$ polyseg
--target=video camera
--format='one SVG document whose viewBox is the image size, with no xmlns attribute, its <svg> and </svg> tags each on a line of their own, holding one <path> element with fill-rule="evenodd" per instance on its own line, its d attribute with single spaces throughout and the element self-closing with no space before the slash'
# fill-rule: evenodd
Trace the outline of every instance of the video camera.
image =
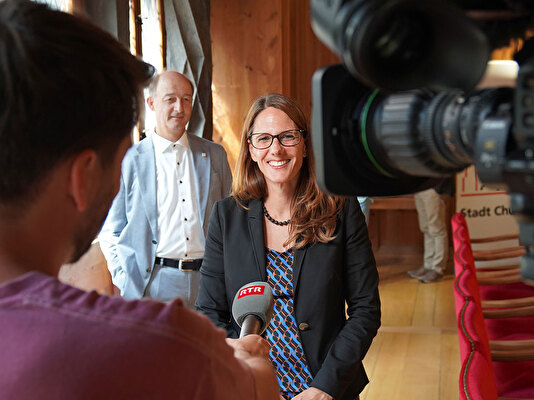
<svg viewBox="0 0 534 400">
<path fill-rule="evenodd" d="M 312 85 L 312 136 L 315 150 L 317 177 L 320 185 L 328 191 L 341 195 L 388 196 L 413 193 L 435 186 L 445 178 L 452 176 L 474 163 L 480 179 L 485 185 L 506 188 L 511 197 L 511 208 L 519 223 L 520 241 L 528 251 L 521 261 L 521 272 L 524 279 L 534 281 L 534 128 L 534 40 L 527 38 L 528 29 L 533 26 L 534 4 L 526 0 L 479 1 L 425 0 L 310 0 L 311 25 L 318 38 L 341 57 L 343 64 L 321 68 L 314 75 Z M 525 39 L 523 47 L 514 57 L 520 66 L 515 88 L 474 89 L 484 74 L 492 50 L 509 44 L 511 38 Z"/>
</svg>

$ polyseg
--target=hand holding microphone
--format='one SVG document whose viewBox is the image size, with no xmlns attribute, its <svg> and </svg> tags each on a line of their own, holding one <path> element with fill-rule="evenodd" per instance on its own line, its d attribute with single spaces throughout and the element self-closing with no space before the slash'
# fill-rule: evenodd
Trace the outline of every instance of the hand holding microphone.
<svg viewBox="0 0 534 400">
<path fill-rule="evenodd" d="M 281 399 L 277 380 L 269 358 L 269 345 L 266 340 L 259 336 L 267 328 L 273 313 L 273 297 L 271 287 L 266 282 L 252 282 L 242 287 L 235 296 L 232 308 L 232 315 L 241 328 L 240 339 L 227 339 L 227 343 L 234 348 L 234 356 L 245 362 L 255 370 L 261 370 L 261 375 L 256 379 L 257 387 L 256 391 L 258 398 Z"/>
<path fill-rule="evenodd" d="M 226 338 L 226 343 L 234 349 L 234 357 L 244 359 L 250 357 L 261 357 L 265 359 L 269 360 L 270 347 L 267 341 L 258 335 L 248 335 L 238 339 Z"/>
<path fill-rule="evenodd" d="M 240 338 L 250 334 L 260 334 L 264 332 L 269 323 L 273 313 L 273 297 L 271 288 L 267 283 L 258 281 L 247 284 L 240 288 L 234 298 L 232 309 L 232 314 L 234 319 L 241 328 Z"/>
</svg>

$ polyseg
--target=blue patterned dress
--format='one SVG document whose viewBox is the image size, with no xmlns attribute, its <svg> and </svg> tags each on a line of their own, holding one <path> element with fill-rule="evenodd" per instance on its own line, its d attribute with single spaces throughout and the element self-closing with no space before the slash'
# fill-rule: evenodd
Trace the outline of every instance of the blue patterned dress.
<svg viewBox="0 0 534 400">
<path fill-rule="evenodd" d="M 266 338 L 271 346 L 270 357 L 276 372 L 282 394 L 286 399 L 290 399 L 309 387 L 312 379 L 304 354 L 298 333 L 298 328 L 293 313 L 293 249 L 282 252 L 266 249 L 267 267 L 267 282 L 273 290 L 274 302 L 274 312 L 272 320 L 266 330 Z"/>
</svg>

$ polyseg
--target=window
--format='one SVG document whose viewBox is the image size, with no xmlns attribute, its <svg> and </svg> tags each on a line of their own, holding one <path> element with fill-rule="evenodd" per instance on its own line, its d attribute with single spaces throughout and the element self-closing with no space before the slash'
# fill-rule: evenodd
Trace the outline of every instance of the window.
<svg viewBox="0 0 534 400">
<path fill-rule="evenodd" d="M 58 10 L 70 12 L 72 8 L 72 0 L 33 0 L 38 3 L 43 3 L 48 5 L 53 8 Z"/>
</svg>

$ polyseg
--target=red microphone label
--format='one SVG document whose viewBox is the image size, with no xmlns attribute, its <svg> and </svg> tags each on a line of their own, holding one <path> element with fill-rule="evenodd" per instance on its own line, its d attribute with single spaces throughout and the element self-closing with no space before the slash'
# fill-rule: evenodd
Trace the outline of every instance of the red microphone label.
<svg viewBox="0 0 534 400">
<path fill-rule="evenodd" d="M 253 295 L 263 295 L 265 287 L 263 286 L 251 286 L 244 289 L 240 290 L 237 298 L 239 299 L 246 296 Z"/>
</svg>

